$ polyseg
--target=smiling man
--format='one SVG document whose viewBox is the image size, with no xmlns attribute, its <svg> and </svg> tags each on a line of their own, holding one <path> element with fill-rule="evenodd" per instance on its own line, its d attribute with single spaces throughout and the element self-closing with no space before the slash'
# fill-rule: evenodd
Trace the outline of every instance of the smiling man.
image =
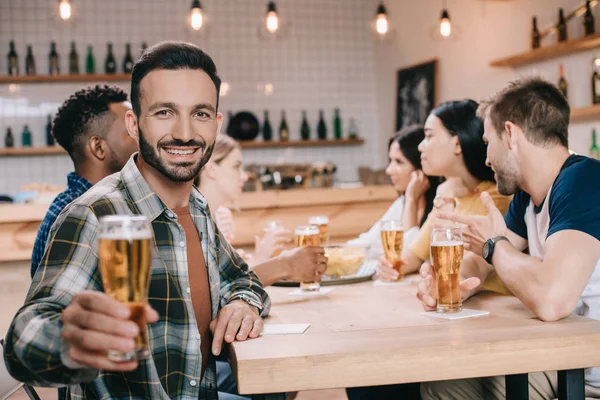
<svg viewBox="0 0 600 400">
<path fill-rule="evenodd" d="M 11 375 L 22 381 L 45 386 L 68 385 L 71 398 L 185 399 L 217 399 L 214 356 L 220 354 L 224 342 L 258 337 L 263 325 L 261 317 L 267 314 L 270 303 L 256 276 L 221 236 L 210 215 L 205 198 L 191 184 L 209 158 L 223 118 L 217 113 L 220 80 L 212 59 L 195 45 L 177 42 L 163 42 L 147 50 L 133 69 L 131 95 L 133 110 L 126 113 L 126 124 L 130 135 L 139 141 L 140 153 L 132 156 L 121 172 L 107 177 L 66 208 L 58 218 L 24 306 L 16 315 L 6 338 L 5 358 Z M 137 325 L 129 321 L 129 309 L 102 292 L 97 253 L 98 218 L 110 214 L 146 215 L 153 224 L 154 245 L 148 309 L 150 356 L 147 360 L 116 363 L 107 359 L 107 350 L 132 351 L 138 330 Z"/>
</svg>

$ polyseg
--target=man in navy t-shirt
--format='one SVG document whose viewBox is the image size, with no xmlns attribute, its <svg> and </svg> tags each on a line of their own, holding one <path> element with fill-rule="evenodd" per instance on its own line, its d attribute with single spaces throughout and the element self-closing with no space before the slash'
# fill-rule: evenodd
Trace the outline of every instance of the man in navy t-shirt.
<svg viewBox="0 0 600 400">
<path fill-rule="evenodd" d="M 487 163 L 495 171 L 499 193 L 515 196 L 504 218 L 486 192 L 481 196 L 488 210 L 488 217 L 448 214 L 439 217 L 467 225 L 464 245 L 470 250 L 465 257 L 461 274 L 461 291 L 464 299 L 480 291 L 481 283 L 491 274 L 496 273 L 508 289 L 543 321 L 555 321 L 574 313 L 600 320 L 600 161 L 569 153 L 568 147 L 568 130 L 570 110 L 567 100 L 553 84 L 534 78 L 513 82 L 478 110 L 484 120 L 484 140 L 488 143 Z M 484 398 L 491 392 L 495 398 L 505 398 L 504 377 L 425 383 L 421 388 L 423 399 Z M 530 395 L 537 399 L 554 399 L 557 392 L 557 375 L 555 371 L 529 374 Z M 433 292 L 433 270 L 425 263 L 421 269 L 422 280 L 419 284 L 418 295 L 426 310 L 435 309 L 436 303 Z M 586 397 L 600 397 L 600 368 L 590 368 L 585 373 Z"/>
</svg>

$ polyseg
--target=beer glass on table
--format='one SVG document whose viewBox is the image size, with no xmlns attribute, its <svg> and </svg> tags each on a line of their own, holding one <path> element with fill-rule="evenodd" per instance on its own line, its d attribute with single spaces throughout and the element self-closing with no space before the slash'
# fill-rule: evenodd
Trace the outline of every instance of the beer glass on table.
<svg viewBox="0 0 600 400">
<path fill-rule="evenodd" d="M 308 221 L 309 225 L 317 226 L 320 232 L 320 240 L 321 245 L 325 245 L 329 243 L 329 237 L 328 230 L 329 218 L 326 216 L 311 216 Z"/>
<path fill-rule="evenodd" d="M 99 223 L 100 232 L 98 246 L 99 268 L 105 292 L 112 297 L 129 307 L 131 314 L 130 319 L 138 325 L 140 332 L 135 341 L 135 348 L 133 352 L 108 351 L 108 358 L 113 361 L 142 360 L 150 355 L 148 342 L 147 325 L 145 318 L 145 310 L 148 300 L 148 294 L 152 257 L 152 230 L 148 219 L 144 216 L 113 215 L 100 218 Z"/>
<path fill-rule="evenodd" d="M 310 247 L 321 246 L 320 237 L 320 232 L 317 226 L 312 225 L 310 226 L 297 226 L 294 232 L 295 242 L 296 247 L 302 247 L 306 246 Z M 320 276 L 316 275 L 314 281 L 302 282 L 300 284 L 300 289 L 303 291 L 318 291 L 320 288 L 320 284 L 319 280 Z"/>
<path fill-rule="evenodd" d="M 385 257 L 393 266 L 393 267 L 399 274 L 398 280 L 401 280 L 403 276 L 402 271 L 402 254 L 404 234 L 401 221 L 399 220 L 383 220 L 381 223 L 381 238 Z"/>
<path fill-rule="evenodd" d="M 460 270 L 462 265 L 464 249 L 464 245 L 462 235 L 462 228 L 458 227 L 452 227 L 450 228 L 433 228 L 431 236 L 431 261 L 436 274 L 436 284 L 438 297 L 437 312 L 444 313 L 460 312 L 462 309 L 462 303 L 459 286 L 460 282 Z"/>
</svg>

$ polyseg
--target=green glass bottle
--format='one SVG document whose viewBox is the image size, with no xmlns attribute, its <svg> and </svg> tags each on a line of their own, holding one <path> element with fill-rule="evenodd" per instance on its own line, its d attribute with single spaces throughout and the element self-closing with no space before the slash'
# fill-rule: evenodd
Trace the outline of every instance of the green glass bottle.
<svg viewBox="0 0 600 400">
<path fill-rule="evenodd" d="M 264 112 L 263 138 L 264 141 L 271 141 L 272 139 L 272 128 L 269 119 L 268 112 L 266 109 Z"/>
<path fill-rule="evenodd" d="M 86 59 L 86 73 L 89 74 L 95 74 L 96 70 L 95 69 L 95 61 L 92 49 L 92 48 L 91 44 L 88 48 Z"/>
<path fill-rule="evenodd" d="M 79 69 L 79 56 L 76 50 L 76 47 L 75 42 L 71 42 L 71 50 L 69 56 L 69 74 L 79 74 L 80 70 Z"/>
<path fill-rule="evenodd" d="M 302 121 L 300 131 L 300 135 L 302 140 L 309 140 L 310 138 L 310 129 L 307 118 L 307 114 L 306 111 L 302 111 Z"/>
<path fill-rule="evenodd" d="M 279 129 L 279 137 L 280 141 L 288 141 L 289 139 L 289 130 L 288 125 L 286 120 L 285 111 L 282 111 L 282 117 Z"/>
<path fill-rule="evenodd" d="M 18 56 L 15 49 L 15 45 L 14 41 L 10 41 L 9 48 L 9 52 L 7 56 L 8 64 L 7 62 L 8 68 L 8 75 L 14 76 L 19 75 L 19 69 Z"/>
<path fill-rule="evenodd" d="M 340 115 L 340 111 L 337 107 L 334 111 L 335 116 L 334 117 L 334 124 L 333 122 L 334 128 L 334 135 L 335 139 L 339 140 L 342 139 L 342 121 Z"/>
<path fill-rule="evenodd" d="M 107 48 L 107 55 L 105 61 L 105 73 L 108 74 L 115 74 L 117 71 L 117 66 L 115 58 L 113 52 L 112 43 L 108 43 Z"/>
<path fill-rule="evenodd" d="M 131 53 L 131 47 L 130 43 L 126 43 L 126 53 L 123 64 L 123 72 L 126 73 L 131 73 L 133 68 L 134 63 L 133 60 Z"/>
<path fill-rule="evenodd" d="M 592 131 L 592 142 L 589 153 L 591 158 L 599 159 L 600 161 L 600 149 L 597 144 L 596 134 L 596 130 L 594 128 Z"/>
<path fill-rule="evenodd" d="M 32 136 L 27 125 L 25 125 L 22 132 L 22 146 L 25 147 L 31 147 L 32 145 Z"/>
<path fill-rule="evenodd" d="M 326 140 L 327 138 L 327 128 L 324 119 L 323 110 L 319 110 L 319 121 L 317 127 L 317 133 L 318 139 L 322 140 Z"/>
</svg>

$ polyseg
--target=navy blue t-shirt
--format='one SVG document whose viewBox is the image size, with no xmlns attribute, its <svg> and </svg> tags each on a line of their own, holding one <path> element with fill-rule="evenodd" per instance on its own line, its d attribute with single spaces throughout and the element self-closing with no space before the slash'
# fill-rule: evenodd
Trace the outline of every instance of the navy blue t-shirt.
<svg viewBox="0 0 600 400">
<path fill-rule="evenodd" d="M 564 164 L 552 187 L 549 197 L 543 201 L 549 201 L 549 225 L 547 237 L 562 230 L 577 230 L 588 234 L 600 240 L 600 161 L 577 155 L 571 155 Z M 518 192 L 514 197 L 505 216 L 505 221 L 509 229 L 527 240 L 527 227 L 525 221 L 525 212 L 530 203 L 530 195 L 524 192 Z M 541 210 L 542 204 L 534 210 L 537 211 Z"/>
</svg>

